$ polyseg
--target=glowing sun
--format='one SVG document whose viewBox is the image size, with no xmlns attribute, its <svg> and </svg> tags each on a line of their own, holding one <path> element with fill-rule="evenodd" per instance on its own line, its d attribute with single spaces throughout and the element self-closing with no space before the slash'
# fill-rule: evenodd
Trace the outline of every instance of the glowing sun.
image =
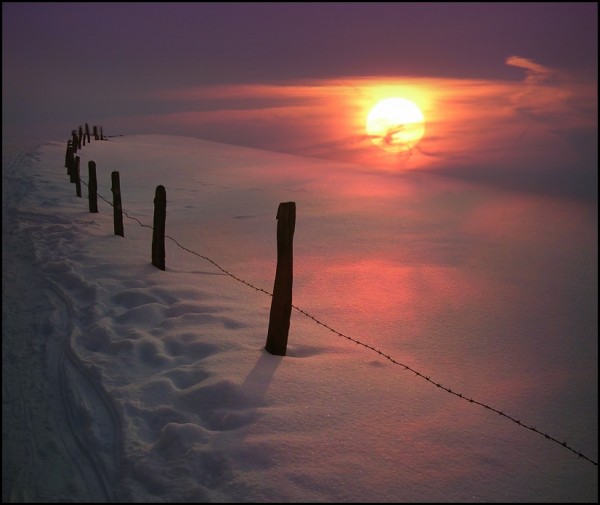
<svg viewBox="0 0 600 505">
<path fill-rule="evenodd" d="M 378 102 L 370 111 L 366 120 L 366 131 L 374 145 L 390 152 L 400 152 L 412 149 L 420 140 L 423 136 L 425 131 L 423 114 L 416 104 L 406 99 L 400 98 L 387 98 Z"/>
</svg>

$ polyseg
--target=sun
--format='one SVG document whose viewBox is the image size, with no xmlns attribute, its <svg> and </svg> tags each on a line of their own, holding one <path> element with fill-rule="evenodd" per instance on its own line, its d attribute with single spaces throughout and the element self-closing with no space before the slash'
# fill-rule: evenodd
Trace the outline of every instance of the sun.
<svg viewBox="0 0 600 505">
<path fill-rule="evenodd" d="M 374 145 L 387 151 L 396 153 L 410 150 L 420 141 L 424 134 L 425 130 L 423 114 L 416 104 L 409 100 L 402 98 L 393 97 L 380 100 L 370 111 L 366 120 L 366 131 Z"/>
</svg>

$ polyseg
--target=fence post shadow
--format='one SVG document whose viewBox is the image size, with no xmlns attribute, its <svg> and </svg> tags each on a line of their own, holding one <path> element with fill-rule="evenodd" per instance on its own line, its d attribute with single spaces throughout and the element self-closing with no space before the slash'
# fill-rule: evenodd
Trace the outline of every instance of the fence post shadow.
<svg viewBox="0 0 600 505">
<path fill-rule="evenodd" d="M 241 386 L 242 392 L 257 402 L 258 406 L 262 406 L 265 394 L 273 378 L 274 374 L 281 362 L 281 357 L 271 356 L 261 349 L 261 355 L 245 379 Z"/>
</svg>

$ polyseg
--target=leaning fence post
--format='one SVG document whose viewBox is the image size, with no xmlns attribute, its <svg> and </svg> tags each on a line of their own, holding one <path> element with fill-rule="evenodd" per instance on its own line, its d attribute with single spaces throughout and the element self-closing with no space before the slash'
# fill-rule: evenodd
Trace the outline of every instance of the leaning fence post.
<svg viewBox="0 0 600 505">
<path fill-rule="evenodd" d="M 123 221 L 122 212 L 121 194 L 119 172 L 114 170 L 111 175 L 112 186 L 111 190 L 113 194 L 113 206 L 114 210 L 113 214 L 114 220 L 114 234 L 124 237 Z"/>
<path fill-rule="evenodd" d="M 164 271 L 165 269 L 165 233 L 166 211 L 166 191 L 164 185 L 159 185 L 156 189 L 154 201 L 154 216 L 153 227 L 152 250 L 152 264 L 156 267 Z"/>
<path fill-rule="evenodd" d="M 88 163 L 88 189 L 89 211 L 91 213 L 98 213 L 97 196 L 97 184 L 96 169 L 96 165 L 94 161 L 90 160 Z"/>
<path fill-rule="evenodd" d="M 284 202 L 279 204 L 277 215 L 277 265 L 271 306 L 267 339 L 265 348 L 270 354 L 285 356 L 289 331 L 292 303 L 293 265 L 293 237 L 295 229 L 296 209 L 296 202 Z"/>
<path fill-rule="evenodd" d="M 74 180 L 76 188 L 76 196 L 81 197 L 81 192 L 80 171 L 80 157 L 76 155 L 75 159 L 76 163 L 75 164 L 74 176 Z"/>
</svg>

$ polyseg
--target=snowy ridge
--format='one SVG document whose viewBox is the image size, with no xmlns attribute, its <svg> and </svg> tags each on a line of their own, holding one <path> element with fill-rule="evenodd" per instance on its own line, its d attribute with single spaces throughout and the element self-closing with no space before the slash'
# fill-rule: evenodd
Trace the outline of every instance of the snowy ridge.
<svg viewBox="0 0 600 505">
<path fill-rule="evenodd" d="M 30 265 L 22 280 L 38 279 L 30 295 L 32 306 L 51 308 L 46 315 L 34 313 L 29 323 L 40 328 L 37 358 L 44 363 L 62 440 L 53 454 L 31 449 L 40 465 L 69 454 L 50 480 L 22 473 L 13 488 L 13 502 L 28 498 L 23 490 L 38 487 L 37 501 L 90 500 L 113 501 L 321 501 L 544 500 L 597 498 L 597 473 L 564 449 L 507 427 L 505 421 L 438 394 L 430 385 L 398 373 L 383 359 L 370 357 L 303 318 L 293 318 L 288 357 L 269 356 L 263 350 L 270 298 L 235 287 L 224 273 L 174 247 L 167 250 L 167 272 L 162 272 L 149 265 L 150 230 L 135 225 L 125 226 L 125 239 L 112 235 L 112 211 L 104 205 L 98 214 L 88 214 L 86 200 L 77 198 L 62 165 L 64 145 L 51 142 L 34 156 L 23 154 L 11 165 L 3 164 L 3 188 L 16 188 L 15 199 L 3 198 L 5 244 L 22 245 L 3 257 L 6 285 L 18 286 L 16 265 Z M 427 344 L 433 327 L 417 331 L 409 311 L 411 300 L 445 296 L 445 286 L 439 282 L 432 291 L 393 302 L 391 313 L 375 312 L 385 324 L 399 324 L 388 316 L 399 310 L 402 335 L 419 337 L 395 342 L 385 340 L 386 328 L 359 308 L 369 303 L 370 292 L 361 287 L 361 271 L 346 280 L 359 295 L 356 304 L 348 290 L 347 307 L 335 308 L 333 292 L 322 293 L 309 272 L 327 266 L 313 251 L 331 246 L 317 234 L 328 228 L 336 237 L 336 222 L 310 204 L 344 170 L 283 156 L 272 156 L 246 150 L 185 139 L 143 136 L 89 144 L 81 153 L 82 162 L 96 158 L 101 175 L 99 193 L 110 194 L 106 175 L 115 168 L 121 171 L 124 209 L 144 222 L 151 222 L 151 199 L 155 185 L 165 182 L 164 166 L 174 167 L 168 175 L 167 233 L 218 259 L 253 285 L 269 286 L 274 272 L 273 215 L 277 202 L 296 197 L 304 210 L 298 229 L 297 304 L 327 320 L 341 320 L 348 333 L 380 337 L 371 344 L 401 355 L 411 368 L 444 378 L 476 397 L 498 397 L 503 410 L 522 412 L 526 418 L 587 448 L 594 437 L 593 396 L 593 345 L 582 355 L 573 355 L 580 367 L 568 380 L 581 391 L 581 401 L 572 405 L 579 416 L 564 415 L 561 370 L 538 391 L 539 377 L 528 377 L 524 335 L 498 316 L 486 301 L 482 321 L 494 317 L 505 340 L 489 339 L 496 360 L 482 359 L 485 370 L 467 368 L 478 361 L 469 356 L 457 367 Z M 3 356 L 16 374 L 23 351 L 16 357 L 18 327 L 24 326 L 17 304 L 3 303 L 3 345 L 8 333 L 16 336 Z M 479 295 L 484 290 L 460 279 L 456 265 L 445 268 L 414 270 L 418 289 L 450 272 L 452 283 Z M 470 335 L 479 323 L 452 290 L 453 308 L 458 314 L 453 334 Z M 545 367 L 560 346 L 564 327 L 543 335 L 548 353 L 537 352 Z M 482 344 L 480 340 L 453 341 L 454 360 Z M 334 264 L 353 272 L 357 263 L 340 252 Z M 562 413 L 550 413 L 545 405 L 535 405 L 544 391 Z M 500 287 L 531 309 L 523 294 L 505 282 Z M 41 409 L 22 431 L 38 431 Z M 441 326 L 449 325 L 438 313 L 430 310 L 427 317 Z M 344 203 L 339 193 L 328 191 L 326 202 Z M 6 397 L 16 403 L 29 396 L 26 390 Z M 391 283 L 398 269 L 382 260 Z M 336 208 L 341 222 L 349 224 L 345 214 L 359 211 Z M 400 276 L 396 288 L 411 282 L 412 276 Z M 310 255 L 310 271 L 300 261 Z M 593 323 L 574 332 L 586 334 Z M 79 467 L 71 478 L 68 465 Z M 20 434 L 17 424 L 8 433 Z M 378 268 L 377 260 L 365 266 Z"/>
</svg>

